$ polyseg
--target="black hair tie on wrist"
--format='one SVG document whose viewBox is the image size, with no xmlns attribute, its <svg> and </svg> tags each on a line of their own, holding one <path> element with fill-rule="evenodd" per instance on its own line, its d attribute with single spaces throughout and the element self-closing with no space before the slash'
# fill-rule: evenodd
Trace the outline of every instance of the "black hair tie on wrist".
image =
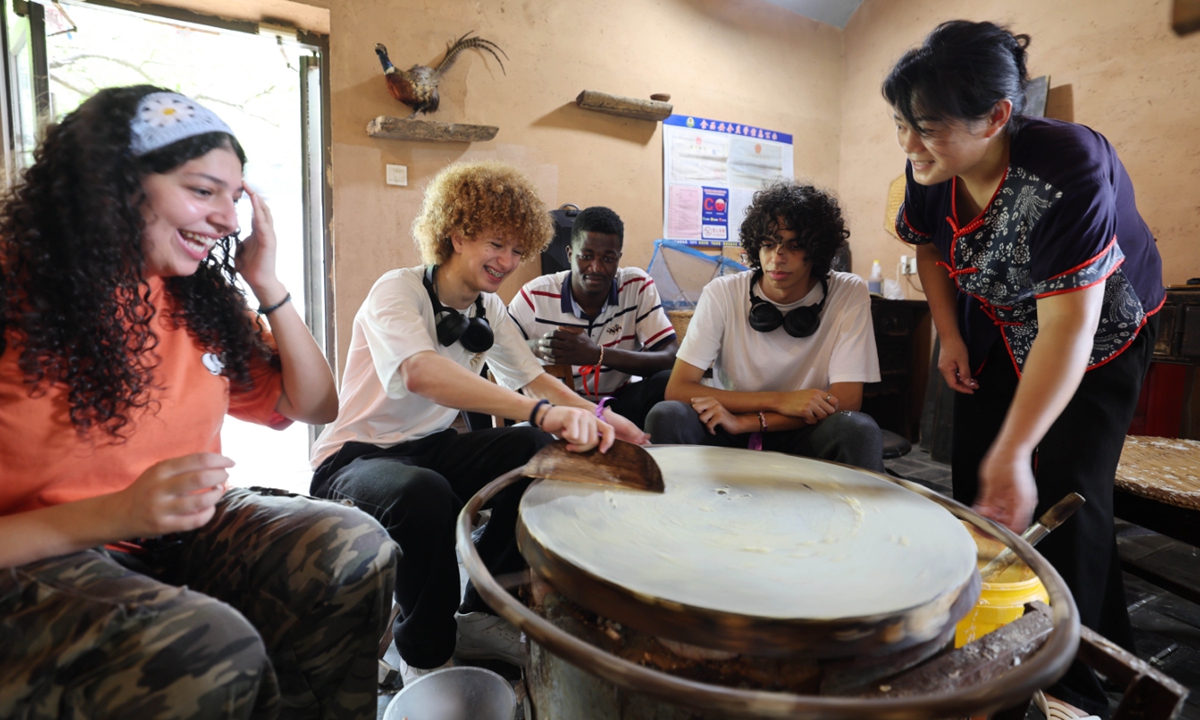
<svg viewBox="0 0 1200 720">
<path fill-rule="evenodd" d="M 537 414 L 543 406 L 550 406 L 550 401 L 546 399 L 540 399 L 535 405 L 530 414 L 529 420 L 529 424 L 537 429 L 541 429 L 541 426 L 536 422 Z"/>
<path fill-rule="evenodd" d="M 273 305 L 266 307 L 260 305 L 257 311 L 259 315 L 264 316 L 268 315 L 291 301 L 292 297 L 290 291 L 281 301 Z"/>
</svg>

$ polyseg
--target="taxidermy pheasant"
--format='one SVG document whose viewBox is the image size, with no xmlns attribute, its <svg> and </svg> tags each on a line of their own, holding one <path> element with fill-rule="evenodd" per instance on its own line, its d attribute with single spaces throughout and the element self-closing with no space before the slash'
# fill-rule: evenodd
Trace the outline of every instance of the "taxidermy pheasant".
<svg viewBox="0 0 1200 720">
<path fill-rule="evenodd" d="M 420 113 L 428 114 L 437 111 L 439 104 L 438 84 L 443 74 L 448 71 L 463 50 L 475 48 L 489 52 L 500 64 L 502 71 L 506 73 L 497 51 L 507 59 L 503 50 L 493 42 L 479 37 L 469 37 L 469 32 L 449 45 L 445 55 L 435 69 L 417 64 L 405 71 L 398 70 L 389 59 L 386 47 L 382 44 L 376 44 L 375 49 L 384 71 L 388 89 L 392 97 L 413 109 L 410 119 Z"/>
</svg>

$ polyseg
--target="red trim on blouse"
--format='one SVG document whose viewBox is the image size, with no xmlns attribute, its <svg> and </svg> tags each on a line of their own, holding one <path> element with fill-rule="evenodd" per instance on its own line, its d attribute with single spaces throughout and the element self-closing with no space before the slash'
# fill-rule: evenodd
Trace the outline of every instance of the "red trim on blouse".
<svg viewBox="0 0 1200 720">
<path fill-rule="evenodd" d="M 1126 258 L 1122 258 L 1103 276 L 1092 282 L 1085 285 L 1063 289 L 1035 295 L 1034 298 L 1039 299 L 1056 295 L 1064 294 L 1081 290 L 1088 288 L 1105 281 L 1119 268 L 1124 264 Z"/>
<path fill-rule="evenodd" d="M 1117 241 L 1117 237 L 1114 233 L 1113 237 L 1100 253 L 1080 264 L 1063 272 L 1049 278 L 1048 281 L 1074 273 L 1094 263 L 1108 253 Z"/>
<path fill-rule="evenodd" d="M 618 292 L 622 290 L 630 284 L 636 282 L 644 282 L 646 278 L 638 277 L 633 277 L 621 285 L 618 289 Z"/>
<path fill-rule="evenodd" d="M 1005 183 L 1010 168 L 1006 166 L 1003 176 L 988 202 L 982 208 L 978 215 L 964 227 L 955 230 L 954 238 L 957 239 L 959 235 L 970 233 L 979 227 L 992 204 Z M 952 228 L 958 228 L 957 199 L 957 175 L 952 180 L 951 210 L 953 218 L 951 222 Z"/>
<path fill-rule="evenodd" d="M 1004 321 L 999 319 L 996 315 L 994 308 L 1007 309 L 1012 309 L 1006 306 L 996 306 L 989 303 L 976 296 L 972 296 L 980 300 L 981 304 L 981 311 L 985 313 L 992 321 L 996 327 L 1023 326 L 1024 323 L 1013 321 Z"/>
<path fill-rule="evenodd" d="M 931 237 L 930 233 L 926 233 L 916 230 L 907 219 L 907 214 L 906 207 L 902 207 L 901 216 L 905 224 L 913 233 L 923 237 Z"/>
<path fill-rule="evenodd" d="M 524 288 L 521 288 L 520 293 L 525 300 L 529 306 L 531 310 L 537 310 L 532 300 L 529 296 Z"/>
<path fill-rule="evenodd" d="M 1163 300 L 1152 310 L 1146 313 L 1141 323 L 1129 341 L 1108 358 L 1085 369 L 1086 372 L 1104 365 L 1113 360 L 1125 351 L 1137 338 L 1141 330 L 1148 321 L 1150 317 L 1159 312 L 1165 303 L 1166 297 L 1164 294 Z"/>
</svg>

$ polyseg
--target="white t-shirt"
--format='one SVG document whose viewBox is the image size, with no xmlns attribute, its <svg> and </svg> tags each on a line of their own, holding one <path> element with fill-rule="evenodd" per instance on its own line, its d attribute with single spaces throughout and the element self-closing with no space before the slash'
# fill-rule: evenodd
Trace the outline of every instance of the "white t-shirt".
<svg viewBox="0 0 1200 720">
<path fill-rule="evenodd" d="M 829 297 L 820 316 L 821 321 L 816 333 L 806 338 L 793 338 L 781 327 L 769 333 L 759 332 L 750 327 L 748 319 L 751 304 L 749 296 L 753 270 L 715 279 L 705 286 L 677 357 L 701 370 L 713 367 L 715 384 L 726 390 L 747 392 L 770 391 L 782 392 L 804 389 L 828 389 L 831 384 L 841 382 L 878 382 L 880 376 L 867 283 L 853 273 L 832 272 L 828 280 Z M 785 314 L 796 307 L 818 304 L 823 294 L 819 282 L 803 299 L 787 305 L 775 305 Z M 756 283 L 755 296 L 763 296 Z"/>
<path fill-rule="evenodd" d="M 459 410 L 438 405 L 407 390 L 397 371 L 405 360 L 419 352 L 433 351 L 478 375 L 485 360 L 501 384 L 513 390 L 526 386 L 544 371 L 524 341 L 501 299 L 493 293 L 482 294 L 486 317 L 496 338 L 492 348 L 484 353 L 470 353 L 457 342 L 449 346 L 438 344 L 432 304 L 423 283 L 424 267 L 391 270 L 376 281 L 356 315 L 340 394 L 338 419 L 326 427 L 314 445 L 310 458 L 314 468 L 351 440 L 385 447 L 431 435 L 450 426 Z M 475 316 L 474 304 L 466 313 Z"/>
<path fill-rule="evenodd" d="M 596 344 L 606 348 L 638 351 L 674 337 L 674 329 L 662 307 L 654 281 L 639 267 L 618 268 L 608 299 L 598 317 L 590 321 L 582 315 L 572 296 L 569 271 L 538 277 L 527 283 L 509 304 L 509 312 L 527 339 L 539 337 L 560 327 L 581 328 Z M 609 394 L 630 381 L 630 374 L 604 366 L 600 372 L 599 395 Z M 585 392 L 579 366 L 572 366 L 576 392 Z M 589 381 L 589 391 L 596 392 L 595 381 Z"/>
</svg>

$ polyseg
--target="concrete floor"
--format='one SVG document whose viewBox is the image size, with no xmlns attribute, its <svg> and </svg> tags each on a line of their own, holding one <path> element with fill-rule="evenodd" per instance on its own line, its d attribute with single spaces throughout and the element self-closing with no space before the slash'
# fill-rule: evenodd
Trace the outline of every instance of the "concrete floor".
<svg viewBox="0 0 1200 720">
<path fill-rule="evenodd" d="M 1182 720 L 1200 720 L 1200 648 L 1200 607 L 1129 574 L 1125 574 L 1126 593 L 1139 656 L 1194 691 L 1178 717 Z M 1172 556 L 1178 577 L 1194 587 L 1200 587 L 1200 550 L 1122 521 L 1117 521 L 1118 547 L 1123 558 L 1135 558 L 1152 552 Z M 950 466 L 932 461 L 926 451 L 916 447 L 908 456 L 885 462 L 893 472 L 946 495 L 950 494 Z M 414 679 L 404 666 L 393 645 L 385 658 L 395 666 L 404 668 L 406 682 Z M 502 663 L 487 663 L 487 667 L 515 680 L 515 669 Z M 395 694 L 380 694 L 378 718 L 383 720 L 385 708 Z M 1119 691 L 1110 692 L 1110 709 L 1114 709 L 1120 698 Z M 1041 720 L 1041 713 L 1031 707 L 1028 720 Z M 464 586 L 467 577 L 462 573 Z"/>
</svg>

